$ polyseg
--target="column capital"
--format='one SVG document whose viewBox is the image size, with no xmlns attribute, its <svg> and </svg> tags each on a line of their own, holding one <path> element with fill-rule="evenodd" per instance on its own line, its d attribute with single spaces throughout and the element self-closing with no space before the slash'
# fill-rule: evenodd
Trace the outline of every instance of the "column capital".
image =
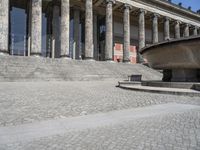
<svg viewBox="0 0 200 150">
<path fill-rule="evenodd" d="M 57 9 L 60 9 L 60 6 L 56 3 L 52 6 L 54 7 L 52 8 L 57 7 Z"/>
<path fill-rule="evenodd" d="M 167 21 L 171 21 L 172 19 L 170 17 L 166 16 L 164 16 L 164 20 Z"/>
<path fill-rule="evenodd" d="M 124 5 L 124 9 L 128 9 L 131 10 L 132 8 L 132 6 L 126 3 Z"/>
<path fill-rule="evenodd" d="M 191 28 L 194 29 L 199 29 L 199 27 L 197 26 L 192 26 L 191 24 Z"/>
<path fill-rule="evenodd" d="M 52 2 L 53 6 L 60 6 L 60 4 L 56 1 L 54 1 Z"/>
<path fill-rule="evenodd" d="M 191 27 L 191 25 L 187 23 L 184 23 L 184 27 Z"/>
<path fill-rule="evenodd" d="M 147 12 L 145 9 L 139 8 L 138 12 L 141 13 L 142 13 L 146 14 Z"/>
<path fill-rule="evenodd" d="M 154 13 L 150 16 L 153 18 L 151 19 L 156 18 L 160 17 L 160 15 L 156 13 Z"/>
<path fill-rule="evenodd" d="M 181 26 L 183 22 L 178 20 L 173 20 L 172 24 L 175 25 L 180 25 Z"/>
<path fill-rule="evenodd" d="M 174 23 L 177 24 L 182 24 L 182 22 L 178 20 L 175 20 Z"/>
<path fill-rule="evenodd" d="M 80 11 L 81 9 L 81 7 L 76 5 L 75 4 L 72 8 L 73 10 L 77 10 Z"/>
<path fill-rule="evenodd" d="M 156 17 L 160 17 L 160 14 L 156 13 L 153 13 L 152 16 Z"/>
<path fill-rule="evenodd" d="M 110 3 L 115 4 L 116 2 L 116 0 L 106 0 L 106 3 Z"/>
<path fill-rule="evenodd" d="M 191 27 L 191 25 L 187 23 L 181 22 L 180 26 L 181 24 L 181 27 L 185 28 L 186 27 Z"/>
</svg>

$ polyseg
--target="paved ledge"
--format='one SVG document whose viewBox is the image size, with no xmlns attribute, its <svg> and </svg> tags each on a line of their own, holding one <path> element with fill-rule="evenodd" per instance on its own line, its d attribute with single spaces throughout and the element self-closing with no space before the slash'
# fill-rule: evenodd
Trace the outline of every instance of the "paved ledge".
<svg viewBox="0 0 200 150">
<path fill-rule="evenodd" d="M 161 87 L 157 87 L 143 86 L 137 83 L 135 84 L 130 84 L 132 83 L 128 84 L 126 82 L 126 84 L 122 82 L 123 83 L 119 83 L 118 87 L 119 87 L 123 89 L 125 89 L 137 91 L 147 92 L 156 93 L 167 94 L 176 95 L 191 96 L 195 96 L 199 97 L 200 96 L 200 92 L 196 91 L 197 90 L 188 89 L 172 88 Z"/>
<path fill-rule="evenodd" d="M 141 85 L 142 84 L 144 86 L 159 87 L 172 88 L 187 89 L 193 89 L 198 91 L 198 86 L 200 86 L 200 83 L 196 82 L 171 82 L 155 81 L 142 81 Z"/>
<path fill-rule="evenodd" d="M 20 142 L 26 142 L 41 138 L 46 137 L 73 132 L 90 129 L 95 129 L 101 127 L 117 125 L 127 122 L 149 117 L 160 116 L 164 116 L 169 114 L 178 113 L 183 113 L 192 110 L 199 110 L 200 106 L 185 104 L 168 103 L 168 104 L 157 105 L 140 108 L 130 109 L 105 113 L 101 113 L 97 114 L 84 116 L 74 117 L 44 121 L 28 124 L 21 125 L 13 127 L 0 127 L 0 145 L 5 144 Z"/>
</svg>

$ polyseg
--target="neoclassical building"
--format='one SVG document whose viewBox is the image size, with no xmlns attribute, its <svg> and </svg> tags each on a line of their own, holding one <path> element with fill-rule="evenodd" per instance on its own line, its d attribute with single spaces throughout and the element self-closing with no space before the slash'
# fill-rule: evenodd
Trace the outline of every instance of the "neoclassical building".
<svg viewBox="0 0 200 150">
<path fill-rule="evenodd" d="M 146 45 L 156 43 L 175 38 L 186 37 L 199 34 L 200 20 L 200 16 L 199 12 L 194 12 L 179 5 L 175 5 L 169 0 L 84 0 L 0 0 L 0 50 L 1 54 L 25 56 L 37 56 L 55 58 L 92 59 L 102 61 L 107 60 L 111 60 L 136 63 L 138 60 L 138 51 Z"/>
</svg>

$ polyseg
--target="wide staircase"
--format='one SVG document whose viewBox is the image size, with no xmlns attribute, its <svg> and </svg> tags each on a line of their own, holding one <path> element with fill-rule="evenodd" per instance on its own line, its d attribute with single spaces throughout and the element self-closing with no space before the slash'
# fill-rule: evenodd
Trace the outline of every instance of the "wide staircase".
<svg viewBox="0 0 200 150">
<path fill-rule="evenodd" d="M 127 76 L 133 74 L 141 74 L 143 80 L 161 80 L 161 74 L 158 72 L 143 65 L 139 64 L 129 64 L 109 62 L 86 61 L 86 60 L 82 61 L 63 59 L 55 59 L 43 58 L 29 57 L 7 56 L 0 56 L 0 81 L 58 81 L 81 81 L 104 80 L 120 80 L 127 79 Z"/>
</svg>

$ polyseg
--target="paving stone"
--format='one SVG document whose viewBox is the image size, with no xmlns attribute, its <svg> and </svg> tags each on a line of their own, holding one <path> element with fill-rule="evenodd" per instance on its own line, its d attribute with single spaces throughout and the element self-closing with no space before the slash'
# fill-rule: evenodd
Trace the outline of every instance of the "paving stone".
<svg viewBox="0 0 200 150">
<path fill-rule="evenodd" d="M 198 97 L 180 96 L 139 92 L 124 90 L 115 87 L 116 83 L 115 81 L 75 81 L 73 82 L 5 82 L 0 84 L 0 128 L 16 126 L 29 123 L 34 123 L 52 119 L 67 118 L 71 116 L 89 115 L 103 112 L 106 113 L 116 110 L 120 111 L 125 109 L 140 108 L 161 104 L 171 103 L 186 104 L 200 106 L 200 98 Z M 172 113 L 162 116 L 157 116 L 140 119 L 133 121 L 123 122 L 119 124 L 78 131 L 70 132 L 66 134 L 61 134 L 38 139 L 28 142 L 12 143 L 8 145 L 0 145 L 0 150 L 33 150 L 37 149 L 48 150 L 69 150 L 80 149 L 93 150 L 139 149 L 164 149 L 168 150 L 175 149 L 183 149 L 200 150 L 200 110 L 189 110 L 185 112 Z"/>
</svg>

